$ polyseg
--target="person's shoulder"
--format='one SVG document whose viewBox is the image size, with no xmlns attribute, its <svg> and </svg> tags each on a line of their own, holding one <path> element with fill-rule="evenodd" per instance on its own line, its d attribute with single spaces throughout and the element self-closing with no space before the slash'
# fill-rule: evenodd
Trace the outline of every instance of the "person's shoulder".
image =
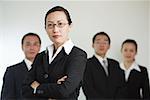
<svg viewBox="0 0 150 100">
<path fill-rule="evenodd" d="M 80 52 L 82 52 L 86 53 L 84 50 L 76 46 L 75 45 L 72 49 L 72 50 Z"/>
<path fill-rule="evenodd" d="M 149 73 L 148 69 L 144 66 L 138 65 L 141 71 L 139 72 L 143 75 L 143 79 L 149 77 Z"/>
<path fill-rule="evenodd" d="M 48 51 L 46 50 L 43 51 L 37 54 L 34 60 L 33 65 L 37 64 L 36 65 L 43 63 L 40 61 L 43 61 L 43 59 L 47 59 L 45 58 L 47 54 L 48 56 Z"/>
<path fill-rule="evenodd" d="M 91 66 L 91 64 L 99 62 L 97 58 L 93 55 L 93 56 L 88 58 L 87 61 L 87 65 L 90 64 Z"/>
<path fill-rule="evenodd" d="M 114 63 L 120 64 L 119 63 L 117 60 L 111 58 L 107 58 L 109 62 Z"/>
<path fill-rule="evenodd" d="M 97 58 L 94 56 L 93 56 L 91 57 L 86 60 L 91 61 Z"/>
<path fill-rule="evenodd" d="M 87 53 L 82 49 L 76 46 L 75 45 L 72 49 L 72 53 L 75 54 L 82 54 L 87 55 Z"/>
<path fill-rule="evenodd" d="M 43 51 L 37 54 L 37 56 L 41 56 L 46 54 L 47 53 L 49 52 L 46 50 Z"/>
<path fill-rule="evenodd" d="M 7 67 L 5 73 L 14 73 L 17 69 L 18 71 L 20 67 L 21 69 L 21 67 L 24 62 L 23 61 L 18 63 Z"/>
<path fill-rule="evenodd" d="M 22 62 L 20 62 L 18 63 L 7 67 L 7 70 L 12 70 L 17 68 L 21 66 L 24 62 L 23 60 Z"/>
<path fill-rule="evenodd" d="M 139 65 L 138 65 L 141 71 L 143 72 L 144 70 L 144 72 L 148 70 L 147 69 L 145 66 Z"/>
<path fill-rule="evenodd" d="M 40 59 L 41 58 L 49 52 L 46 50 L 45 50 L 41 52 L 36 55 L 35 59 Z"/>
</svg>

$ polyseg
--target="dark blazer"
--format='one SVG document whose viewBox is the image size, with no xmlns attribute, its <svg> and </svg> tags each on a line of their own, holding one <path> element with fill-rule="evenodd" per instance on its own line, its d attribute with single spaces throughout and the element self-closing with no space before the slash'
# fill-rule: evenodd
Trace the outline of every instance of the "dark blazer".
<svg viewBox="0 0 150 100">
<path fill-rule="evenodd" d="M 82 85 L 83 91 L 85 95 L 88 100 L 92 100 L 94 99 L 98 100 L 103 99 L 101 100 L 109 99 L 113 100 L 111 99 L 121 98 L 122 96 L 118 93 L 120 88 L 122 88 L 122 87 L 124 84 L 125 78 L 124 80 L 123 70 L 120 69 L 119 64 L 116 60 L 110 59 L 108 57 L 108 70 L 109 76 L 106 76 L 105 71 L 98 59 L 94 56 L 93 57 L 88 59 L 85 72 L 84 74 L 83 83 Z M 118 95 L 119 94 L 119 97 Z"/>
<path fill-rule="evenodd" d="M 83 77 L 85 66 L 86 68 L 87 55 L 84 51 L 74 46 L 71 51 L 69 55 L 67 55 L 63 48 L 56 57 L 49 65 L 48 61 L 47 52 L 45 52 L 45 51 L 37 55 L 37 56 L 34 63 L 33 62 L 33 66 L 24 82 L 23 87 L 23 94 L 24 98 L 28 98 L 45 99 L 51 98 L 58 99 L 77 99 L 77 98 L 79 94 L 79 89 L 81 85 L 81 81 Z M 34 80 L 40 83 L 40 85 L 37 89 L 36 94 L 33 94 L 33 90 L 30 86 L 31 84 Z M 65 75 L 67 75 L 67 78 L 62 84 L 58 85 L 56 81 Z"/>
<path fill-rule="evenodd" d="M 22 61 L 22 62 L 15 65 L 11 66 L 7 68 L 5 74 L 4 73 L 3 83 L 1 95 L 1 99 L 4 100 L 20 100 L 22 96 L 21 93 L 21 91 L 22 83 L 25 77 L 28 72 L 26 65 L 24 61 Z"/>
<path fill-rule="evenodd" d="M 125 93 L 125 98 L 128 99 L 143 99 L 150 100 L 150 87 L 148 75 L 147 69 L 145 67 L 139 66 L 141 71 L 142 72 L 136 71 L 138 70 L 133 70 L 131 71 L 127 82 L 126 82 L 122 91 L 122 93 Z M 140 94 L 140 89 L 142 89 L 142 96 L 143 94 L 142 98 Z"/>
</svg>

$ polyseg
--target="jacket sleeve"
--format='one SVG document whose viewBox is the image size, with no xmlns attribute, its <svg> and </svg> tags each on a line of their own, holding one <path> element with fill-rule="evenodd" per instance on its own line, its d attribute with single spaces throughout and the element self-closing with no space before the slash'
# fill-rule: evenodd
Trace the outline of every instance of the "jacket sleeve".
<svg viewBox="0 0 150 100">
<path fill-rule="evenodd" d="M 1 100 L 5 100 L 16 99 L 16 95 L 15 92 L 16 94 L 15 85 L 15 81 L 13 71 L 13 69 L 9 68 L 7 68 L 3 78 L 3 84 L 1 94 Z"/>
<path fill-rule="evenodd" d="M 83 81 L 82 85 L 83 91 L 87 99 L 92 99 L 98 97 L 98 95 L 94 87 L 92 76 L 92 68 L 91 70 L 92 65 L 91 67 L 87 62 L 87 64 L 84 74 Z"/>
<path fill-rule="evenodd" d="M 150 85 L 148 75 L 147 69 L 145 67 L 143 73 L 144 71 L 143 76 L 142 80 L 143 78 L 142 84 L 143 82 L 142 87 L 142 91 L 144 100 L 145 99 L 150 99 Z"/>
<path fill-rule="evenodd" d="M 86 64 L 87 58 L 87 56 L 85 52 L 80 52 L 82 53 L 79 53 L 69 56 L 68 60 L 65 67 L 66 67 L 66 72 L 67 78 L 63 83 L 59 85 L 55 83 L 51 83 L 41 84 L 37 89 L 37 95 L 39 95 L 45 97 L 58 98 L 62 98 L 69 97 L 69 95 L 78 89 L 83 77 L 84 72 Z"/>
</svg>

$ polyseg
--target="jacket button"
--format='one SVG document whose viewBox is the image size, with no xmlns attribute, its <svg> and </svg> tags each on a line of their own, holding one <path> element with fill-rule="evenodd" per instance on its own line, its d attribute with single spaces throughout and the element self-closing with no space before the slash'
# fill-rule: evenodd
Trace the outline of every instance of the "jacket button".
<svg viewBox="0 0 150 100">
<path fill-rule="evenodd" d="M 37 90 L 38 95 L 39 94 L 43 94 L 43 91 L 41 90 Z"/>
<path fill-rule="evenodd" d="M 44 78 L 48 78 L 48 74 L 46 74 L 45 73 Z"/>
</svg>

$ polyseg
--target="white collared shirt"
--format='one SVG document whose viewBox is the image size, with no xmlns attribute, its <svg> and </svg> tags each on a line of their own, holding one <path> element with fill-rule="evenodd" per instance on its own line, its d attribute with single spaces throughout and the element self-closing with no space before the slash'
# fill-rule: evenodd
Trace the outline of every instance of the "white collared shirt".
<svg viewBox="0 0 150 100">
<path fill-rule="evenodd" d="M 67 41 L 62 45 L 58 48 L 54 55 L 53 56 L 54 46 L 53 44 L 47 47 L 48 49 L 49 61 L 49 65 L 51 63 L 58 54 L 62 49 L 64 47 L 65 52 L 69 55 L 69 54 L 71 51 L 74 45 L 72 41 L 71 40 L 70 38 L 68 41 Z"/>
<path fill-rule="evenodd" d="M 96 54 L 95 55 L 95 56 L 99 61 L 104 68 L 104 65 L 103 60 L 107 61 L 106 62 L 106 64 L 108 67 L 108 63 L 106 55 L 103 59 L 101 56 L 100 56 Z"/>
<path fill-rule="evenodd" d="M 26 58 L 24 60 L 28 70 L 28 71 L 32 68 L 31 64 L 32 66 L 32 62 Z"/>
<path fill-rule="evenodd" d="M 120 67 L 123 71 L 124 69 L 125 74 L 125 78 L 127 82 L 131 71 L 134 69 L 140 72 L 141 72 L 141 71 L 137 63 L 135 62 L 133 62 L 131 66 L 127 69 L 125 67 L 123 61 L 121 64 L 120 62 Z"/>
</svg>

